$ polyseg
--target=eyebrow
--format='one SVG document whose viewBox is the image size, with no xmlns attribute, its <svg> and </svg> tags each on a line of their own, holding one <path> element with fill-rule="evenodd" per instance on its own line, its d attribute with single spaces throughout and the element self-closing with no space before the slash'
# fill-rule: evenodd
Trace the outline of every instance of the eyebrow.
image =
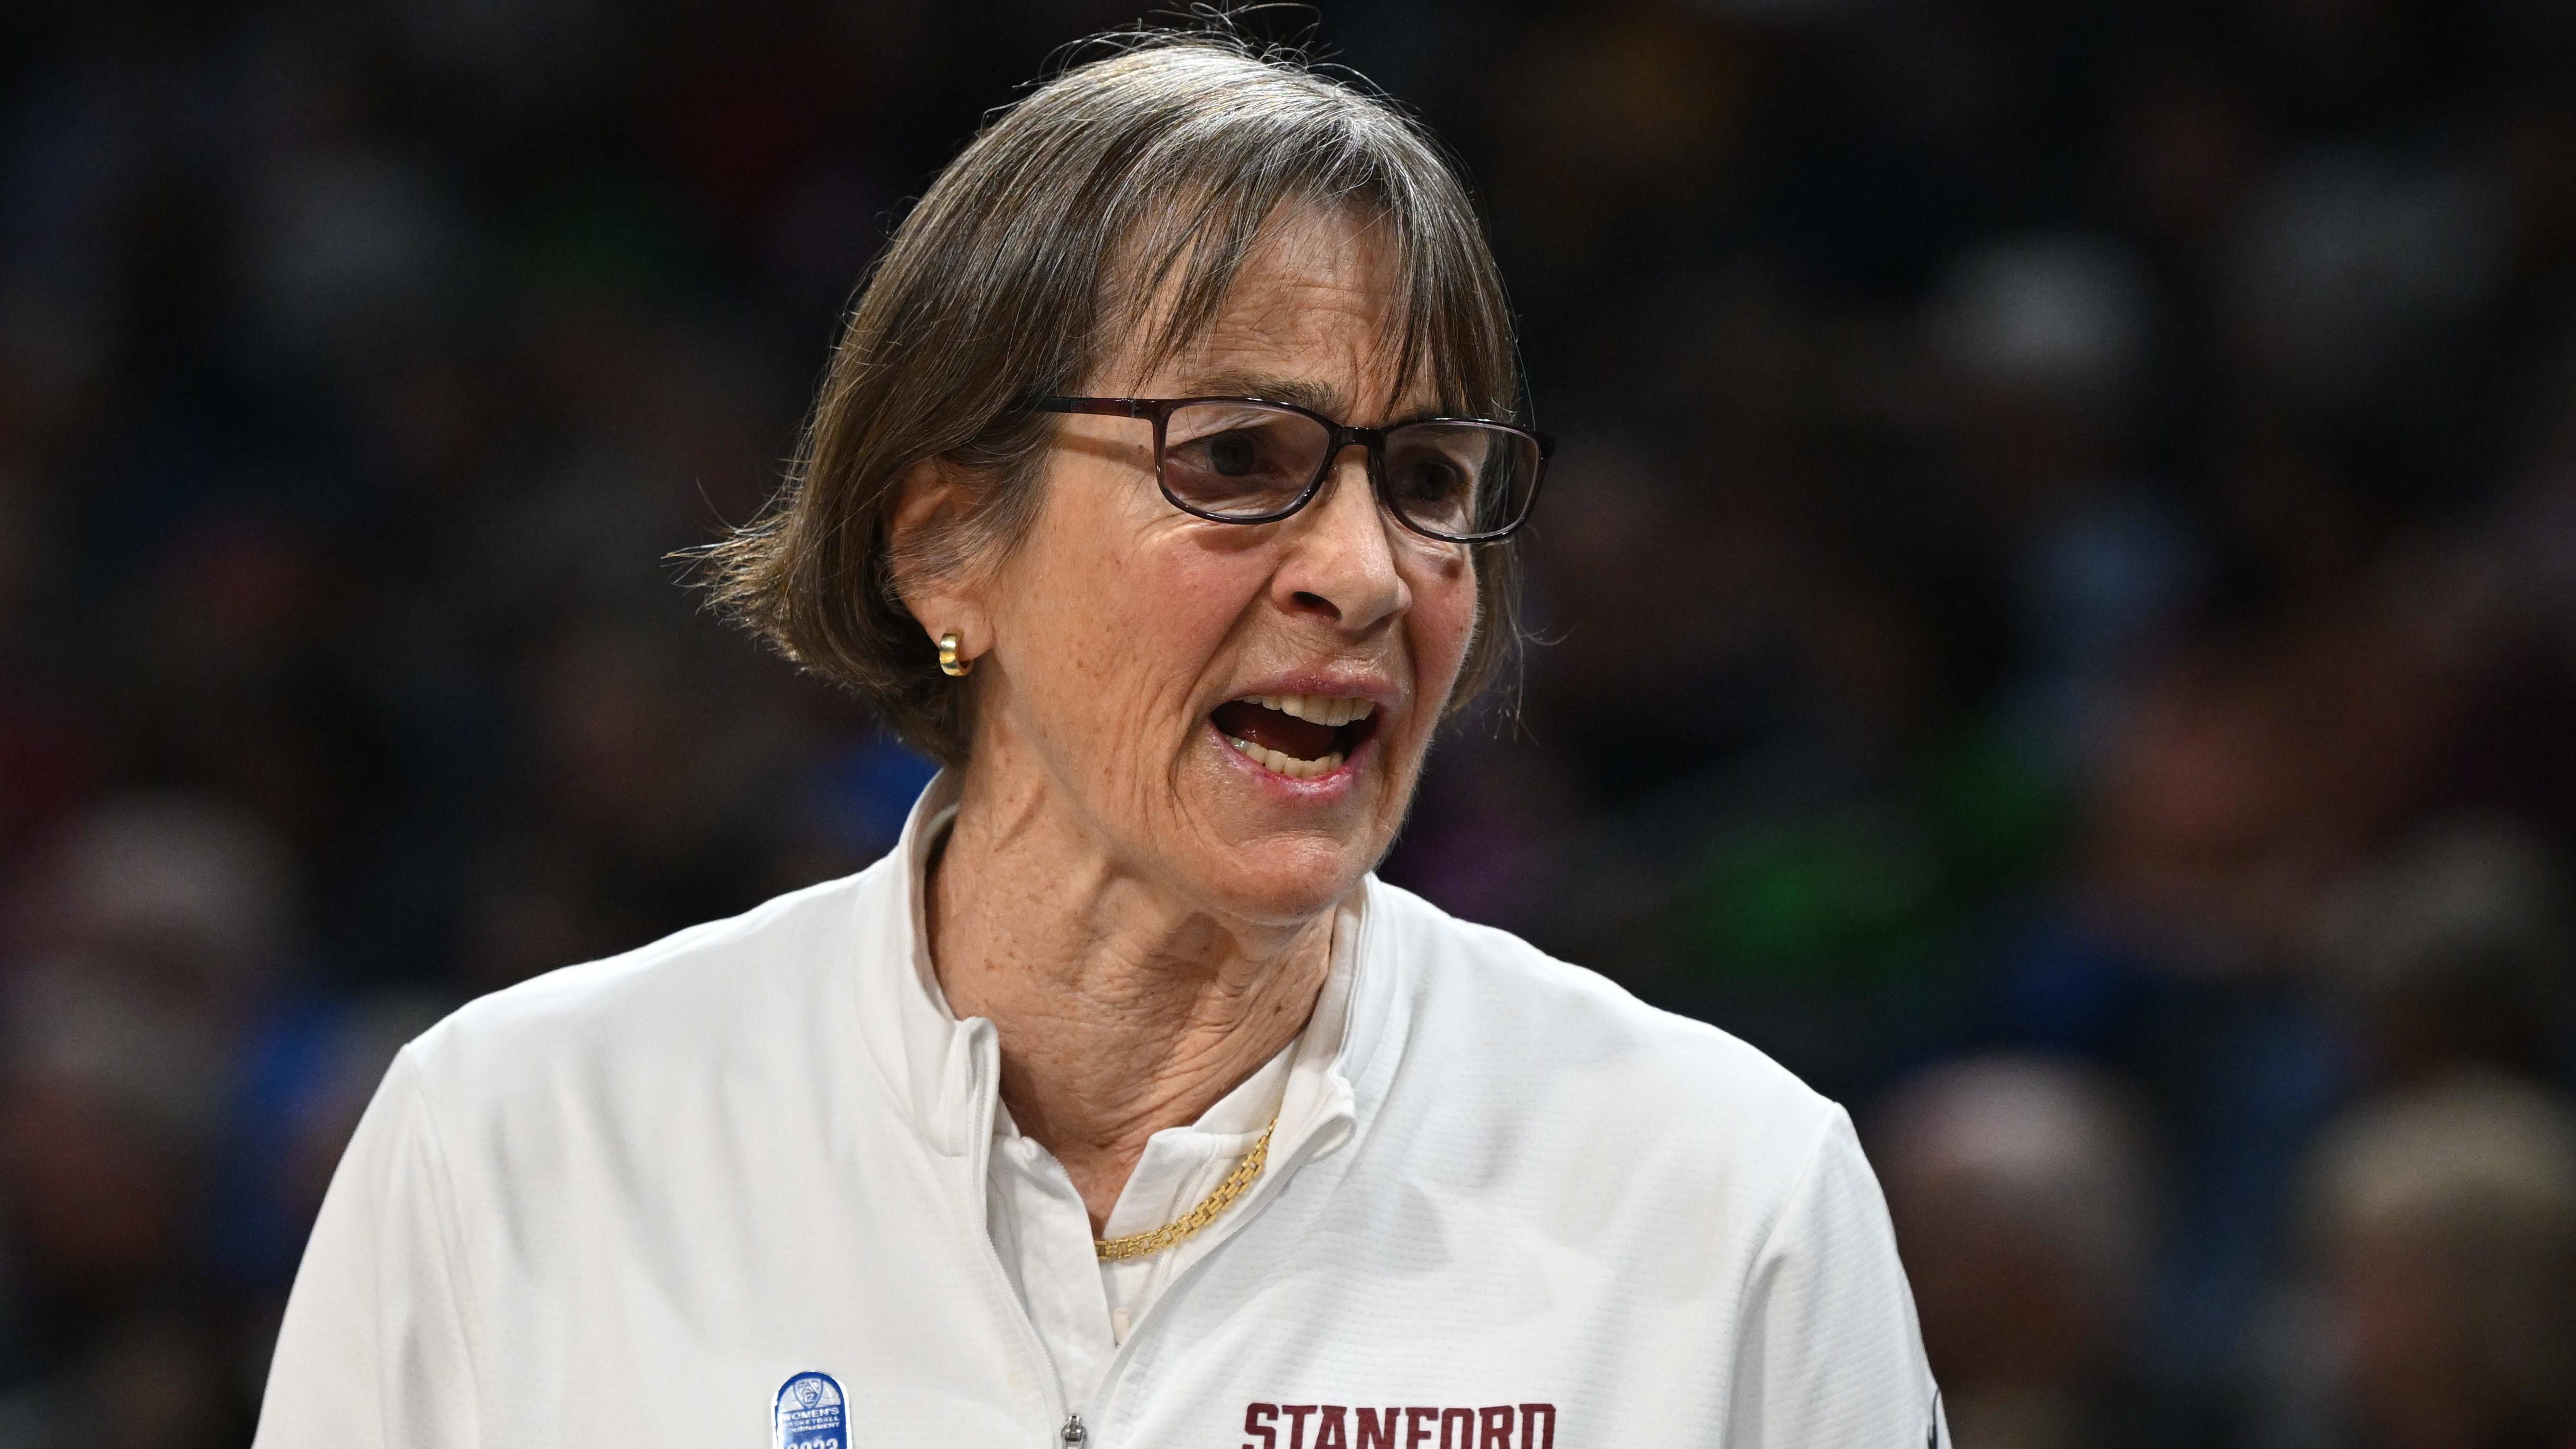
<svg viewBox="0 0 2576 1449">
<path fill-rule="evenodd" d="M 1193 377 L 1188 384 L 1189 393 L 1213 396 L 1246 396 L 1293 404 L 1337 418 L 1345 417 L 1348 399 L 1336 386 L 1282 375 L 1248 371 L 1227 371 Z"/>
<path fill-rule="evenodd" d="M 1253 397 L 1290 404 L 1346 422 L 1353 410 L 1348 395 L 1332 384 L 1278 374 L 1250 371 L 1225 371 L 1191 377 L 1186 383 L 1189 395 Z M 1439 415 L 1435 404 L 1389 419 L 1388 427 Z"/>
</svg>

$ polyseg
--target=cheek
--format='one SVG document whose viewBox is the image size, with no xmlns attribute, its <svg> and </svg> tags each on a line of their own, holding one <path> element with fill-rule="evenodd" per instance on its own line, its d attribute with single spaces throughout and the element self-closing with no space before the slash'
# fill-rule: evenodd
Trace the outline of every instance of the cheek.
<svg viewBox="0 0 2576 1449">
<path fill-rule="evenodd" d="M 1259 592 L 1260 576 L 1242 560 L 1190 547 L 1164 529 L 1115 518 L 1078 532 L 1068 520 L 1046 519 L 1039 527 L 1057 526 L 1027 555 L 1002 628 L 1018 632 L 1019 672 L 1039 699 L 1044 733 L 1058 733 L 1075 722 L 1084 736 L 1135 744 L 1186 713 L 1210 660 L 1221 647 L 1245 601 Z M 1135 751 L 1119 748 L 1101 757 L 1127 761 Z"/>
<path fill-rule="evenodd" d="M 1412 571 L 1413 605 L 1408 623 L 1409 642 L 1420 672 L 1417 682 L 1425 698 L 1445 704 L 1473 639 L 1479 604 L 1479 584 L 1472 563 L 1465 560 L 1435 561 Z M 1441 710 L 1425 711 L 1436 719 Z"/>
<path fill-rule="evenodd" d="M 1142 548 L 1123 561 L 1110 587 L 1122 593 L 1119 626 L 1138 702 L 1171 713 L 1189 712 L 1216 658 L 1225 651 L 1248 604 L 1260 596 L 1264 579 L 1257 563 L 1215 554 L 1185 544 Z"/>
</svg>

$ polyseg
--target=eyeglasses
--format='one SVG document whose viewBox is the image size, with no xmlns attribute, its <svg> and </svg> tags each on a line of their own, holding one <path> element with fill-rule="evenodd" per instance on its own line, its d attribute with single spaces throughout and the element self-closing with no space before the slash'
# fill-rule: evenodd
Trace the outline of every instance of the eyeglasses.
<svg viewBox="0 0 2576 1449">
<path fill-rule="evenodd" d="M 1168 502 L 1187 513 L 1216 522 L 1262 524 L 1292 516 L 1319 495 L 1337 457 L 1353 444 L 1365 447 L 1369 478 L 1383 505 L 1409 530 L 1444 543 L 1488 543 L 1507 538 L 1526 521 L 1554 443 L 1545 435 L 1487 419 L 1431 418 L 1378 428 L 1349 427 L 1303 407 L 1255 398 L 1209 397 L 1176 399 L 1048 397 L 1030 403 L 1029 411 L 1141 418 L 1153 421 L 1157 483 Z"/>
</svg>

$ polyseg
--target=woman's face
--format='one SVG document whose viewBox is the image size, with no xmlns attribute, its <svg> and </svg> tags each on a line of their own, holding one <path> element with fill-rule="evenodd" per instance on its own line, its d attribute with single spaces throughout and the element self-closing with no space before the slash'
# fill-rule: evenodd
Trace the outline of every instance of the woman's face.
<svg viewBox="0 0 2576 1449">
<path fill-rule="evenodd" d="M 1324 492 L 1293 517 L 1263 526 L 1207 522 L 1174 509 L 1156 488 L 1150 420 L 1067 416 L 1046 462 L 1037 524 L 975 587 L 974 610 L 985 630 L 971 768 L 984 794 L 1057 809 L 1121 874 L 1152 883 L 1197 908 L 1248 921 L 1288 925 L 1329 908 L 1383 855 L 1398 828 L 1469 644 L 1478 604 L 1470 549 L 1413 535 L 1380 508 L 1356 446 L 1338 457 Z M 1112 357 L 1081 392 L 1159 398 L 1246 394 L 1302 404 L 1347 423 L 1375 426 L 1435 411 L 1418 380 L 1389 413 L 1392 377 L 1378 347 L 1393 276 L 1380 244 L 1362 227 L 1326 213 L 1279 223 L 1247 263 L 1213 329 L 1173 363 L 1142 373 L 1133 357 Z"/>
</svg>

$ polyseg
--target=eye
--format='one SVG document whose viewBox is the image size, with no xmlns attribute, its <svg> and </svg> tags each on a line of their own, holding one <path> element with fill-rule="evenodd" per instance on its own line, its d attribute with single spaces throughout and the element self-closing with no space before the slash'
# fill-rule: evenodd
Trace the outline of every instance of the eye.
<svg viewBox="0 0 2576 1449">
<path fill-rule="evenodd" d="M 1245 477 L 1255 472 L 1260 466 L 1261 450 L 1258 438 L 1249 431 L 1237 430 L 1218 434 L 1205 440 L 1203 444 L 1208 466 L 1215 472 L 1226 477 Z"/>
<path fill-rule="evenodd" d="M 1212 403 L 1190 405 L 1177 410 L 1168 424 L 1160 477 L 1168 494 L 1185 507 L 1222 516 L 1263 516 L 1287 507 L 1314 473 L 1329 439 L 1328 431 L 1305 417 L 1256 404 Z"/>
<path fill-rule="evenodd" d="M 1463 470 L 1447 459 L 1433 456 L 1410 458 L 1396 469 L 1392 482 L 1399 497 L 1409 503 L 1439 505 L 1453 502 L 1468 490 L 1470 482 Z"/>
</svg>

